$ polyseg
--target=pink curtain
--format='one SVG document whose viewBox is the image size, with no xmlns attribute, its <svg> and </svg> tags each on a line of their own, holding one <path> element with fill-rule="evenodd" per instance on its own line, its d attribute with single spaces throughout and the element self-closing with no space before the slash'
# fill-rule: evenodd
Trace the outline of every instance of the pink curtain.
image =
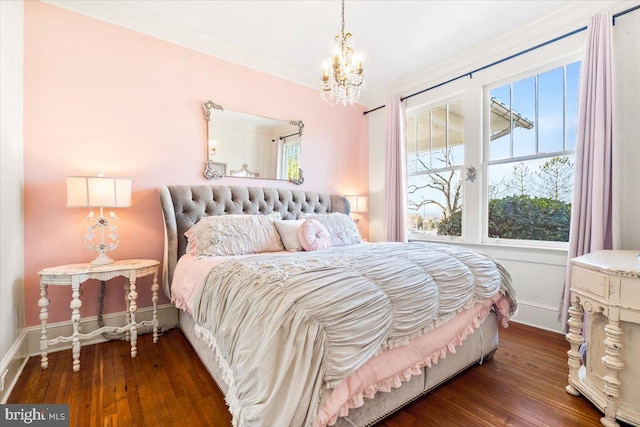
<svg viewBox="0 0 640 427">
<path fill-rule="evenodd" d="M 591 18 L 588 26 L 582 66 L 577 129 L 574 188 L 569 245 L 569 259 L 598 250 L 612 248 L 612 222 L 613 218 L 612 205 L 612 169 L 613 147 L 614 93 L 613 27 L 611 13 L 601 13 Z M 561 319 L 563 329 L 567 331 L 568 310 L 570 303 L 570 288 L 571 270 L 567 268 Z"/>
<path fill-rule="evenodd" d="M 388 241 L 406 242 L 408 237 L 407 226 L 407 170 L 406 147 L 406 118 L 405 103 L 400 100 L 400 96 L 390 98 L 386 102 L 386 187 L 386 237 Z"/>
</svg>

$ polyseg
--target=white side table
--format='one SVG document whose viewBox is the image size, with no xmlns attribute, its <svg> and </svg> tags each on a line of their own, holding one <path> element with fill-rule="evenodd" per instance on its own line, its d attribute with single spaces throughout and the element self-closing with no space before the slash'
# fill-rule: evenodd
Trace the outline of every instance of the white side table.
<svg viewBox="0 0 640 427">
<path fill-rule="evenodd" d="M 49 346 L 63 342 L 72 342 L 73 369 L 77 373 L 80 369 L 80 340 L 91 338 L 105 332 L 127 334 L 131 343 L 131 358 L 135 357 L 137 353 L 137 327 L 153 325 L 153 342 L 157 344 L 158 336 L 158 322 L 157 313 L 158 291 L 159 287 L 157 278 L 159 261 L 154 260 L 135 259 L 137 260 L 124 260 L 105 265 L 92 265 L 88 263 L 66 265 L 43 269 L 39 272 L 40 278 L 40 298 L 38 302 L 42 327 L 40 344 L 41 356 L 41 369 L 48 369 L 48 359 L 47 355 Z M 125 286 L 126 318 L 126 324 L 120 327 L 104 326 L 86 334 L 80 334 L 80 320 L 81 294 L 80 285 L 88 279 L 107 281 L 119 276 L 129 278 Z M 62 286 L 71 286 L 72 296 L 70 307 L 72 312 L 71 319 L 73 327 L 73 336 L 60 337 L 50 340 L 47 337 L 48 308 L 49 302 L 47 290 L 49 285 Z M 153 308 L 153 316 L 152 321 L 136 322 L 135 315 L 137 308 L 137 302 L 136 279 L 153 274 L 152 296 Z"/>
</svg>

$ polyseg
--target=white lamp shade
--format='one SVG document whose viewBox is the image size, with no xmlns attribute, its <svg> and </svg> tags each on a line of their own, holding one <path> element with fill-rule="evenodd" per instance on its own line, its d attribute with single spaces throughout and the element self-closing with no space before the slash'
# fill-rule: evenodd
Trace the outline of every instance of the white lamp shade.
<svg viewBox="0 0 640 427">
<path fill-rule="evenodd" d="M 366 196 L 358 196 L 357 204 L 358 212 L 368 212 L 368 197 Z"/>
<path fill-rule="evenodd" d="M 368 212 L 368 196 L 352 195 L 346 195 L 346 197 L 349 202 L 351 207 L 351 211 L 355 213 L 359 213 Z"/>
<path fill-rule="evenodd" d="M 82 176 L 78 177 L 66 177 L 67 189 L 67 207 L 131 207 L 131 179 L 106 177 L 89 177 Z"/>
</svg>

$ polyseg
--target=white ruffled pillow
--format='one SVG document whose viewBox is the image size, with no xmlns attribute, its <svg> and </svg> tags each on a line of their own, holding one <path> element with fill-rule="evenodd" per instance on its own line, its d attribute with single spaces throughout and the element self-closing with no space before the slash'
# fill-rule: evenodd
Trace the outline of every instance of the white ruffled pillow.
<svg viewBox="0 0 640 427">
<path fill-rule="evenodd" d="M 332 247 L 351 245 L 361 243 L 363 242 L 356 224 L 347 214 L 339 213 L 332 213 L 330 214 L 303 214 L 299 216 L 299 218 L 312 219 L 317 221 L 324 225 L 330 235 Z"/>
<path fill-rule="evenodd" d="M 302 225 L 298 229 L 297 233 L 299 242 L 305 251 L 325 250 L 330 248 L 331 244 L 331 239 L 326 227 L 319 222 L 312 219 L 308 219 L 303 221 Z"/>
<path fill-rule="evenodd" d="M 274 222 L 281 218 L 280 213 L 266 215 L 221 215 L 204 217 L 184 234 L 188 238 L 187 253 L 193 254 L 197 256 L 218 256 L 239 255 L 264 252 L 282 251 L 284 248 Z"/>
<path fill-rule="evenodd" d="M 301 251 L 303 248 L 300 243 L 298 237 L 298 230 L 305 220 L 299 219 L 301 220 L 280 220 L 275 222 L 276 227 L 281 239 L 284 246 L 287 251 Z"/>
</svg>

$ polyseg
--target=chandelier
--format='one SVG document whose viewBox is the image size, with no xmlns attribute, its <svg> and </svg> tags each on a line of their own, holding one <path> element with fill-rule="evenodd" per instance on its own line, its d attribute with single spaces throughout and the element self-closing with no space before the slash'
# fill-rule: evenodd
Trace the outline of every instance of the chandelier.
<svg viewBox="0 0 640 427">
<path fill-rule="evenodd" d="M 345 33 L 344 4 L 344 0 L 342 0 L 341 31 L 334 39 L 335 43 L 332 54 L 323 65 L 323 73 L 321 82 L 322 98 L 331 104 L 352 105 L 359 100 L 361 90 L 364 85 L 364 72 L 362 60 L 362 55 L 354 47 L 354 36 L 350 33 Z"/>
</svg>

